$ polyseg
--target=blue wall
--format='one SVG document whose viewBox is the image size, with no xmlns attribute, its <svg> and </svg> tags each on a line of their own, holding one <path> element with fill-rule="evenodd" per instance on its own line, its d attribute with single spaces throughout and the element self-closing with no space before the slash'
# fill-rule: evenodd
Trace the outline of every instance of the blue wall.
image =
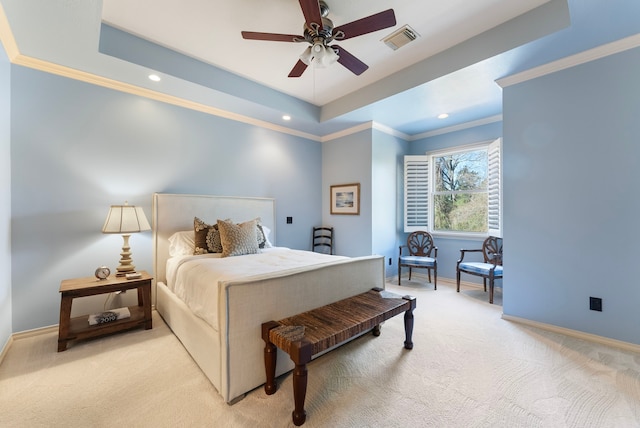
<svg viewBox="0 0 640 428">
<path fill-rule="evenodd" d="M 11 94 L 10 85 L 11 67 L 4 49 L 0 43 L 0 351 L 4 348 L 12 332 L 11 271 L 11 183 L 10 129 L 10 106 Z"/>
<path fill-rule="evenodd" d="M 640 291 L 637 268 L 640 208 L 638 189 L 640 182 L 640 138 L 640 49 L 636 48 L 504 89 L 504 195 L 505 277 L 504 313 L 510 315 L 634 343 L 640 343 Z M 589 296 L 603 298 L 603 312 L 589 311 Z"/>
<path fill-rule="evenodd" d="M 59 315 L 59 284 L 62 279 L 92 275 L 95 268 L 101 264 L 116 267 L 123 239 L 116 235 L 104 235 L 100 232 L 109 206 L 126 201 L 143 207 L 149 218 L 151 214 L 151 196 L 153 192 L 195 193 L 238 196 L 274 197 L 277 201 L 276 245 L 308 249 L 311 226 L 321 221 L 321 144 L 316 142 L 259 128 L 37 71 L 16 66 L 12 73 L 11 138 L 12 162 L 12 255 L 13 332 L 57 324 Z M 137 268 L 152 271 L 151 231 L 132 235 L 130 243 Z M 103 297 L 89 303 L 96 310 L 102 309 Z M 286 224 L 285 216 L 294 217 L 294 224 Z"/>
<path fill-rule="evenodd" d="M 372 253 L 385 256 L 386 277 L 392 277 L 397 275 L 397 268 L 398 248 L 401 239 L 400 235 L 403 225 L 403 187 L 404 179 L 403 172 L 404 166 L 403 159 L 408 147 L 408 143 L 402 139 L 374 129 L 372 134 L 373 138 L 373 149 L 371 166 L 372 170 L 372 187 L 373 191 L 372 198 Z M 391 264 L 387 263 L 391 258 Z"/>
<path fill-rule="evenodd" d="M 371 130 L 367 130 L 339 138 L 322 144 L 322 174 L 323 178 L 322 199 L 322 220 L 324 224 L 334 227 L 335 254 L 354 257 L 372 255 L 372 196 L 371 175 L 372 144 Z M 360 183 L 360 215 L 330 215 L 330 185 Z"/>
</svg>

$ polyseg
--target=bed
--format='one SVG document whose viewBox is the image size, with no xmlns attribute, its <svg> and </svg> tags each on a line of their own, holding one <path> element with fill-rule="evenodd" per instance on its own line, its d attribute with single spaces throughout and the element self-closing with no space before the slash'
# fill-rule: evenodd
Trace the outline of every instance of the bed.
<svg viewBox="0 0 640 428">
<path fill-rule="evenodd" d="M 153 237 L 155 282 L 154 297 L 157 311 L 181 342 L 226 402 L 233 403 L 265 382 L 263 351 L 264 343 L 261 338 L 261 323 L 287 317 L 367 291 L 374 287 L 385 288 L 383 256 L 341 257 L 288 249 L 277 246 L 274 199 L 155 193 L 153 197 Z M 211 223 L 223 218 L 238 223 L 256 219 L 267 233 L 266 247 L 253 254 L 222 258 L 212 255 L 170 257 L 170 246 L 174 255 L 176 233 L 193 230 L 195 216 Z M 209 296 L 200 303 L 209 305 L 203 310 L 194 305 L 194 296 L 187 299 L 179 293 L 199 282 L 201 278 L 209 278 L 197 296 Z M 230 273 L 195 275 L 205 271 L 207 265 L 218 265 L 227 261 L 231 262 Z M 293 369 L 293 362 L 279 350 L 276 376 Z M 254 266 L 257 262 L 269 267 L 264 271 Z M 246 272 L 239 274 L 239 267 L 245 267 Z"/>
</svg>

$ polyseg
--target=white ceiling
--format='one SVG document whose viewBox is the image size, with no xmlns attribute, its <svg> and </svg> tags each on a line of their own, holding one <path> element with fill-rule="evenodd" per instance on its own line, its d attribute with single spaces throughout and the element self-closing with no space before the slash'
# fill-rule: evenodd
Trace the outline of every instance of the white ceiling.
<svg viewBox="0 0 640 428">
<path fill-rule="evenodd" d="M 395 13 L 397 26 L 343 41 L 339 44 L 368 65 L 369 69 L 358 77 L 338 63 L 324 69 L 309 67 L 300 78 L 288 78 L 288 74 L 307 44 L 266 41 L 246 40 L 241 37 L 241 30 L 287 34 L 303 34 L 304 19 L 299 2 L 295 0 L 244 0 L 222 1 L 198 0 L 103 0 L 102 18 L 107 24 L 300 99 L 321 106 L 371 84 L 473 37 L 545 3 L 550 0 L 396 0 L 392 1 L 372 0 L 326 1 L 330 9 L 328 17 L 338 26 L 392 8 Z M 394 52 L 380 40 L 405 24 L 409 25 L 422 37 Z"/>
<path fill-rule="evenodd" d="M 308 68 L 300 79 L 286 77 L 306 44 L 241 39 L 240 31 L 301 34 L 304 19 L 297 0 L 0 0 L 0 37 L 10 60 L 14 63 L 124 91 L 144 94 L 151 98 L 320 141 L 324 141 L 373 123 L 394 131 L 409 140 L 501 119 L 503 93 L 496 80 L 640 34 L 640 2 L 636 0 L 388 0 L 327 0 L 334 25 L 338 26 L 393 7 L 397 26 L 340 42 L 341 46 L 371 67 L 358 77 L 337 63 L 324 70 Z M 422 36 L 417 41 L 392 52 L 380 39 L 407 23 Z M 153 70 L 163 77 L 161 82 L 151 82 L 147 77 Z M 443 121 L 435 117 L 442 112 L 450 113 Z M 291 121 L 282 121 L 283 113 L 292 115 Z M 126 32 L 103 26 L 105 22 Z"/>
</svg>

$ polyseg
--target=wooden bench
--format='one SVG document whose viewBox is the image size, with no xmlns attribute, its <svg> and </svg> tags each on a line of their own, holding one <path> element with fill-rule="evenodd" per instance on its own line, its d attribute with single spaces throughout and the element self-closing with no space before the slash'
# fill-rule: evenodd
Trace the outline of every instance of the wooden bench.
<svg viewBox="0 0 640 428">
<path fill-rule="evenodd" d="M 416 306 L 416 298 L 411 296 L 402 296 L 377 288 L 367 292 L 294 316 L 277 321 L 270 321 L 262 324 L 262 337 L 266 344 L 264 351 L 266 376 L 265 391 L 267 395 L 274 394 L 277 389 L 275 374 L 277 351 L 276 347 L 287 353 L 295 364 L 293 372 L 294 409 L 292 416 L 295 425 L 300 426 L 306 421 L 306 414 L 304 407 L 307 383 L 307 373 L 306 364 L 310 362 L 313 356 L 345 342 L 369 330 L 377 337 L 380 333 L 380 324 L 404 311 L 405 340 L 404 347 L 412 350 L 413 311 Z"/>
</svg>

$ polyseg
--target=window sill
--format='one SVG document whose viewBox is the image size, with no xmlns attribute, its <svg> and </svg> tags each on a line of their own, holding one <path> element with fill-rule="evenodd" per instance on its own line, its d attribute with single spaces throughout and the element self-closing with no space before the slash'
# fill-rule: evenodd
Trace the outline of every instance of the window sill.
<svg viewBox="0 0 640 428">
<path fill-rule="evenodd" d="M 435 237 L 450 239 L 472 240 L 483 241 L 489 236 L 487 233 L 475 233 L 453 232 L 434 232 L 436 231 L 430 233 Z"/>
</svg>

